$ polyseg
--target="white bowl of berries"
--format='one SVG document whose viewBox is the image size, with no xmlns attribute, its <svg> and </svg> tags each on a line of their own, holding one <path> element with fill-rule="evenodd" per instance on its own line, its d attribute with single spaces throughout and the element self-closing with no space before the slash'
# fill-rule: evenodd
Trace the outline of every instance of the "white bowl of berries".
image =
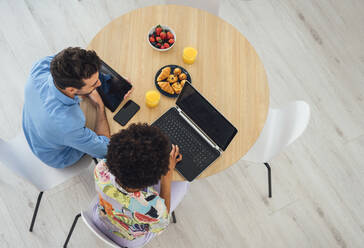
<svg viewBox="0 0 364 248">
<path fill-rule="evenodd" d="M 157 25 L 153 27 L 152 27 L 148 34 L 147 38 L 148 42 L 152 48 L 158 51 L 167 51 L 171 49 L 174 45 L 176 40 L 176 35 L 174 31 L 170 27 L 163 25 Z"/>
</svg>

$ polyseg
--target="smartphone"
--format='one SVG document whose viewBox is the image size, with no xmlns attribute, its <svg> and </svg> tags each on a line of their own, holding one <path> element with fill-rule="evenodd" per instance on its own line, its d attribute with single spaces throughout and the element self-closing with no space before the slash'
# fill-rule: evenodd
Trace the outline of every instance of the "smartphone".
<svg viewBox="0 0 364 248">
<path fill-rule="evenodd" d="M 125 103 L 125 104 L 114 117 L 113 119 L 123 126 L 125 126 L 132 117 L 137 113 L 140 108 L 140 106 L 133 101 L 131 100 Z"/>
</svg>

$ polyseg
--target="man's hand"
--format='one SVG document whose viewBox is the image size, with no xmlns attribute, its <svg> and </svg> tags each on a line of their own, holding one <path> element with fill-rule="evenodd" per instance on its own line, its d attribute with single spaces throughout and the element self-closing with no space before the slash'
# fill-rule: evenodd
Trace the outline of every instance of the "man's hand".
<svg viewBox="0 0 364 248">
<path fill-rule="evenodd" d="M 103 108 L 104 106 L 104 104 L 101 97 L 97 91 L 96 89 L 93 91 L 87 96 L 90 100 L 92 104 L 96 107 Z"/>
<path fill-rule="evenodd" d="M 132 93 L 134 89 L 132 86 L 131 90 L 128 91 L 125 95 L 123 99 L 124 100 L 125 100 L 130 97 L 131 93 Z"/>
<path fill-rule="evenodd" d="M 177 163 L 182 160 L 182 154 L 179 153 L 179 149 L 178 145 L 173 145 L 172 143 L 172 149 L 170 153 L 169 162 L 169 172 L 171 172 L 172 173 Z"/>
<path fill-rule="evenodd" d="M 125 100 L 130 97 L 130 96 L 134 89 L 133 85 L 132 87 L 125 95 L 123 99 L 124 100 Z M 124 77 L 128 83 L 132 85 L 132 84 L 127 77 Z"/>
</svg>

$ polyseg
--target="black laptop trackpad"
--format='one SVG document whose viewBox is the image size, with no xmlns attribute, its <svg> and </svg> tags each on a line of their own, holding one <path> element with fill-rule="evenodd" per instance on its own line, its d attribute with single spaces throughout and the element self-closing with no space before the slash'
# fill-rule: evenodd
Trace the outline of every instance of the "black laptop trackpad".
<svg viewBox="0 0 364 248">
<path fill-rule="evenodd" d="M 190 182 L 194 180 L 197 174 L 198 175 L 199 175 L 201 171 L 199 167 L 194 166 L 194 162 L 193 162 L 192 158 L 187 155 L 183 155 L 183 157 L 181 161 L 177 163 L 176 168 L 177 171 Z"/>
<path fill-rule="evenodd" d="M 184 178 L 190 182 L 194 180 L 195 178 L 201 174 L 201 172 L 217 159 L 218 156 L 219 158 L 219 154 L 217 151 L 213 151 L 214 155 L 207 158 L 206 159 L 203 164 L 198 165 L 194 160 L 193 155 L 195 154 L 189 154 L 188 152 L 184 151 L 184 147 L 180 147 L 180 152 L 182 155 L 182 159 L 181 161 L 177 163 L 175 168 Z M 174 137 L 170 137 L 169 141 L 170 145 L 175 144 L 179 144 L 172 138 Z"/>
<path fill-rule="evenodd" d="M 194 165 L 193 159 L 182 151 L 180 151 L 180 152 L 182 156 L 182 160 L 176 164 L 176 165 L 175 169 L 185 178 L 189 181 L 191 182 L 200 172 L 200 170 L 199 168 L 195 169 L 192 169 L 197 167 Z M 169 144 L 172 148 L 172 144 L 176 144 L 176 142 L 169 139 Z"/>
</svg>

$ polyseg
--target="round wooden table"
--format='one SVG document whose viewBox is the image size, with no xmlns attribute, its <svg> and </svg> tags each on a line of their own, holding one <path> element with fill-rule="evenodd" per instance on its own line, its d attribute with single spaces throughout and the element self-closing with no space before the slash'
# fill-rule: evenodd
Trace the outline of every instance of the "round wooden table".
<svg viewBox="0 0 364 248">
<path fill-rule="evenodd" d="M 189 7 L 173 5 L 158 5 L 135 10 L 115 19 L 103 28 L 94 38 L 87 48 L 95 50 L 100 57 L 104 61 L 120 74 L 126 77 L 133 83 L 134 91 L 130 98 L 141 106 L 140 110 L 130 121 L 126 127 L 133 122 L 146 122 L 150 124 L 176 103 L 174 98 L 169 98 L 162 95 L 159 105 L 155 108 L 148 108 L 145 104 L 145 92 L 151 89 L 155 89 L 154 78 L 157 71 L 163 66 L 169 64 L 174 64 L 182 66 L 190 73 L 193 86 L 206 98 L 237 128 L 238 132 L 225 152 L 197 178 L 203 178 L 222 171 L 235 163 L 250 149 L 257 139 L 264 125 L 267 116 L 269 101 L 269 90 L 265 71 L 262 63 L 253 47 L 242 34 L 231 25 L 220 18 L 205 11 Z M 156 24 L 168 25 L 176 32 L 176 42 L 173 48 L 166 52 L 159 52 L 151 48 L 147 41 L 148 31 Z M 86 116 L 87 126 L 93 130 L 96 117 L 95 110 L 87 100 L 80 104 Z M 182 58 L 182 51 L 185 46 L 192 46 L 198 50 L 197 59 L 193 65 L 184 64 Z M 106 113 L 112 135 L 124 128 L 112 119 L 123 104 L 113 113 L 107 109 Z M 185 180 L 175 170 L 174 180 Z"/>
</svg>

